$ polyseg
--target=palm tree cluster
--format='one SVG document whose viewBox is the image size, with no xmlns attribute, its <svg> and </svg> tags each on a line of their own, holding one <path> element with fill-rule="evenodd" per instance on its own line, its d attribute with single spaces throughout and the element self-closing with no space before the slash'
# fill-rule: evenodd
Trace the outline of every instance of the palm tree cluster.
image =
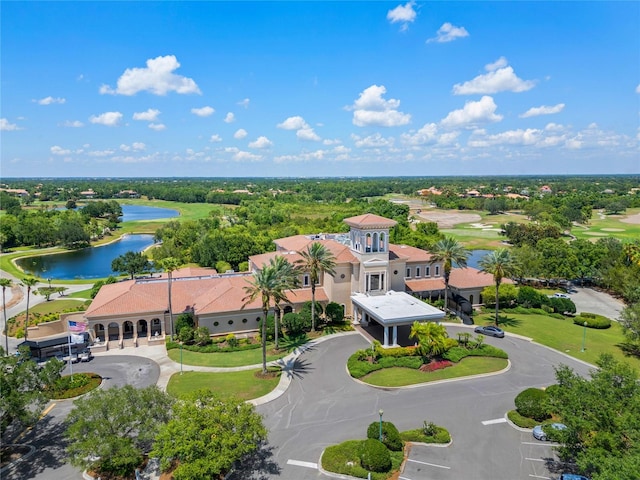
<svg viewBox="0 0 640 480">
<path fill-rule="evenodd" d="M 499 288 L 503 279 L 513 277 L 518 273 L 519 269 L 518 265 L 510 250 L 504 248 L 500 248 L 487 254 L 480 259 L 479 264 L 481 271 L 491 274 L 493 276 L 496 287 L 495 321 L 495 325 L 498 326 L 499 316 Z"/>
<path fill-rule="evenodd" d="M 312 300 L 312 330 L 315 330 L 315 289 L 320 277 L 321 272 L 325 271 L 330 274 L 334 274 L 335 259 L 330 251 L 319 242 L 313 242 L 306 250 L 301 252 L 302 258 L 294 265 L 290 263 L 282 256 L 277 256 L 271 259 L 269 263 L 255 273 L 246 288 L 243 308 L 260 297 L 263 316 L 261 328 L 262 358 L 262 373 L 267 374 L 266 349 L 268 311 L 273 303 L 281 311 L 280 304 L 290 303 L 286 293 L 300 286 L 299 276 L 304 272 L 309 273 L 311 282 Z M 276 315 L 275 322 L 276 348 L 277 346 L 278 320 Z"/>
<path fill-rule="evenodd" d="M 437 242 L 430 251 L 431 255 L 431 263 L 443 262 L 443 274 L 445 286 L 444 305 L 445 313 L 448 309 L 449 285 L 450 275 L 454 264 L 461 268 L 466 268 L 468 259 L 470 252 L 463 247 L 462 244 L 452 237 L 447 237 Z"/>
</svg>

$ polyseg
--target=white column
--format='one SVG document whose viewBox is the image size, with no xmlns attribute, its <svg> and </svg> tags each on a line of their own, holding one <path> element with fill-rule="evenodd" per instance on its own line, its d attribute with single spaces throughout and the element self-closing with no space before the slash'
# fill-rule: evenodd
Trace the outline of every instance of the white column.
<svg viewBox="0 0 640 480">
<path fill-rule="evenodd" d="M 388 347 L 389 346 L 388 341 L 389 331 L 388 326 L 384 326 L 384 341 L 383 345 L 384 347 Z"/>
<path fill-rule="evenodd" d="M 397 326 L 398 325 L 394 325 L 393 328 L 393 346 L 397 346 L 398 345 L 397 340 L 398 333 Z"/>
</svg>

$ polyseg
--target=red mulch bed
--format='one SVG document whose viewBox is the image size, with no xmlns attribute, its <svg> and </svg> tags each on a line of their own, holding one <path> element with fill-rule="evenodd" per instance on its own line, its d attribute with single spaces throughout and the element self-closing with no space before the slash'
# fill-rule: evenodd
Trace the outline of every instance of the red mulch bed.
<svg viewBox="0 0 640 480">
<path fill-rule="evenodd" d="M 446 360 L 434 360 L 427 364 L 422 365 L 419 370 L 423 372 L 431 372 L 449 367 L 454 364 L 450 361 Z"/>
</svg>

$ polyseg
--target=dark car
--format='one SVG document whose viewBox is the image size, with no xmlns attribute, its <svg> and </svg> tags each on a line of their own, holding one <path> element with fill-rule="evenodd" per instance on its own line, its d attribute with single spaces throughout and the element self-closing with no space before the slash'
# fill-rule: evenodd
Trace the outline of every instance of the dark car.
<svg viewBox="0 0 640 480">
<path fill-rule="evenodd" d="M 477 326 L 474 330 L 475 333 L 479 333 L 484 335 L 491 336 L 499 338 L 504 338 L 505 334 L 503 330 L 498 327 L 492 326 Z"/>
</svg>

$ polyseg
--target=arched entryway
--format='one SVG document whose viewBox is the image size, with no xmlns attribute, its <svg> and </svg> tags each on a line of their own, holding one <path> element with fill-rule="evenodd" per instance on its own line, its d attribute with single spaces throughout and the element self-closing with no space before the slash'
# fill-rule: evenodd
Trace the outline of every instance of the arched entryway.
<svg viewBox="0 0 640 480">
<path fill-rule="evenodd" d="M 117 323 L 113 322 L 111 322 L 108 326 L 107 334 L 108 338 L 106 338 L 110 341 L 118 341 L 120 338 L 120 327 Z"/>
</svg>

